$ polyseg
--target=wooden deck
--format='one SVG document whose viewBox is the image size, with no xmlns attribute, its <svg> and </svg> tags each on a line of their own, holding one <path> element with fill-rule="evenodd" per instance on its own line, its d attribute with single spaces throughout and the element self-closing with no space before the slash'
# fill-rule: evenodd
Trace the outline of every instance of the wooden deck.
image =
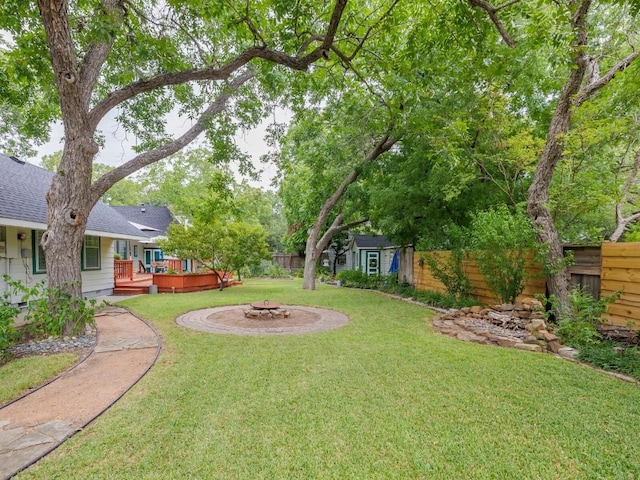
<svg viewBox="0 0 640 480">
<path fill-rule="evenodd" d="M 149 294 L 149 288 L 152 284 L 153 278 L 153 274 L 141 273 L 135 273 L 133 279 L 115 279 L 115 287 L 113 293 L 115 295 L 126 295 Z"/>
</svg>

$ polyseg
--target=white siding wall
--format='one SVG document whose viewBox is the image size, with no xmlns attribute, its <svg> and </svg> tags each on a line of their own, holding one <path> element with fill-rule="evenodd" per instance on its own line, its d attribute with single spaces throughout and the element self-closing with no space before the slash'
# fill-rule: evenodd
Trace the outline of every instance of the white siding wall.
<svg viewBox="0 0 640 480">
<path fill-rule="evenodd" d="M 113 239 L 105 237 L 101 237 L 101 270 L 88 270 L 82 272 L 83 294 L 87 296 L 93 296 L 101 294 L 108 294 L 112 293 L 114 286 L 114 243 Z"/>
<path fill-rule="evenodd" d="M 32 230 L 27 228 L 13 227 L 6 227 L 6 250 L 4 254 L 0 254 L 0 289 L 6 292 L 7 286 L 1 276 L 7 273 L 14 280 L 20 281 L 31 287 L 42 280 L 46 281 L 46 274 L 33 274 L 33 247 Z M 114 286 L 113 239 L 104 237 L 101 240 L 101 270 L 89 271 L 82 271 L 83 294 L 87 296 L 93 296 L 112 293 Z M 27 239 L 23 241 L 18 240 L 18 233 L 23 233 L 27 235 Z M 20 302 L 20 297 L 12 297 L 12 302 L 16 303 Z M 24 259 L 21 255 L 22 250 L 26 250 Z"/>
<path fill-rule="evenodd" d="M 29 286 L 32 286 L 45 279 L 45 275 L 34 275 L 32 264 L 32 229 L 13 227 L 6 227 L 6 249 L 5 253 L 0 260 L 0 273 L 9 275 L 13 280 L 20 281 Z M 26 239 L 22 241 L 17 240 L 18 233 L 22 233 L 26 234 Z M 0 277 L 0 284 L 4 292 L 7 288 L 5 282 Z M 16 297 L 12 297 L 12 302 L 16 303 L 20 302 L 20 298 Z M 24 251 L 25 257 L 20 256 Z"/>
<path fill-rule="evenodd" d="M 380 273 L 383 275 L 388 275 L 395 251 L 395 248 L 386 248 L 381 251 L 381 263 L 380 261 L 381 268 Z"/>
</svg>

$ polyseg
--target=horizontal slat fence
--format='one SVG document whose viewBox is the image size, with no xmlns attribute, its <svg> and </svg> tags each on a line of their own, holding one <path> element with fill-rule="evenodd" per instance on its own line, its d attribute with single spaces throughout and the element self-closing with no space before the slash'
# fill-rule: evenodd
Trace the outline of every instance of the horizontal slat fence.
<svg viewBox="0 0 640 480">
<path fill-rule="evenodd" d="M 609 324 L 640 328 L 640 242 L 631 242 L 627 243 L 602 243 L 600 266 L 581 260 L 570 269 L 574 283 L 584 284 L 584 281 L 576 282 L 576 275 L 597 277 L 600 273 L 600 285 L 599 292 L 601 296 L 611 296 L 617 291 L 621 292 L 621 297 L 615 302 L 609 305 L 608 312 L 602 316 Z M 463 266 L 472 283 L 472 293 L 483 305 L 497 302 L 494 295 L 489 291 L 476 263 L 470 259 L 465 259 Z M 421 261 L 421 253 L 414 254 L 414 285 L 419 290 L 446 291 L 444 285 L 432 275 L 426 262 Z M 541 275 L 542 271 L 541 266 L 534 264 L 532 253 L 526 256 L 529 260 L 528 273 L 534 277 L 528 280 L 525 290 L 521 296 L 531 296 L 545 293 L 545 282 Z M 441 258 L 444 263 L 450 254 L 447 250 L 429 253 Z M 596 256 L 588 252 L 578 255 L 576 251 L 576 260 L 582 255 Z"/>
<path fill-rule="evenodd" d="M 463 262 L 463 269 L 470 279 L 472 286 L 471 294 L 475 297 L 483 304 L 493 304 L 497 302 L 497 298 L 488 288 L 476 262 L 468 257 Z M 426 262 L 422 261 L 422 254 L 417 252 L 414 256 L 414 285 L 418 290 L 427 291 L 427 290 L 445 293 L 446 290 L 442 282 L 441 282 L 433 276 Z M 545 280 L 542 276 L 542 267 L 534 261 L 532 252 L 528 252 L 524 255 L 527 261 L 527 274 L 531 277 L 527 279 L 524 292 L 518 298 L 532 297 L 536 294 L 544 294 L 546 285 Z M 444 264 L 451 254 L 451 251 L 433 251 L 422 253 L 432 255 L 440 259 Z"/>
<path fill-rule="evenodd" d="M 609 305 L 608 313 L 604 315 L 608 323 L 635 328 L 640 328 L 640 243 L 636 242 L 630 243 L 603 243 L 601 249 L 602 254 L 601 277 L 601 296 L 609 296 L 618 291 L 622 292 L 621 297 L 613 304 Z"/>
</svg>

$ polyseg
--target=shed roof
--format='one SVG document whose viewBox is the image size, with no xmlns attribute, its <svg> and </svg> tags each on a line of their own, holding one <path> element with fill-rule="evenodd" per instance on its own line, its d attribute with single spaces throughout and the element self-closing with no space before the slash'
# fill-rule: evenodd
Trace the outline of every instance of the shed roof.
<svg viewBox="0 0 640 480">
<path fill-rule="evenodd" d="M 11 224 L 15 220 L 35 224 L 32 228 L 46 228 L 47 222 L 47 213 L 46 194 L 50 187 L 54 173 L 40 167 L 19 160 L 15 158 L 0 154 L 0 208 L 0 223 Z M 132 226 L 118 213 L 102 202 L 98 202 L 91 211 L 87 224 L 87 231 L 91 234 L 108 234 L 113 237 L 127 238 L 132 237 L 140 237 L 139 231 Z"/>
<path fill-rule="evenodd" d="M 353 235 L 355 245 L 359 248 L 384 248 L 393 247 L 394 245 L 386 236 L 380 235 Z"/>
</svg>

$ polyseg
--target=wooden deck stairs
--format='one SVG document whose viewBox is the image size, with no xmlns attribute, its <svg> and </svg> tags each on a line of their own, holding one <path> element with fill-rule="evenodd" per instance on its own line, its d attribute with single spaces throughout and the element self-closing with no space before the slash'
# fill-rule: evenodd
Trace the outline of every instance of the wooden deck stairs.
<svg viewBox="0 0 640 480">
<path fill-rule="evenodd" d="M 126 279 L 117 279 L 113 293 L 113 295 L 128 295 L 149 294 L 149 287 L 152 283 L 153 278 L 151 274 L 136 274 L 132 280 Z"/>
</svg>

